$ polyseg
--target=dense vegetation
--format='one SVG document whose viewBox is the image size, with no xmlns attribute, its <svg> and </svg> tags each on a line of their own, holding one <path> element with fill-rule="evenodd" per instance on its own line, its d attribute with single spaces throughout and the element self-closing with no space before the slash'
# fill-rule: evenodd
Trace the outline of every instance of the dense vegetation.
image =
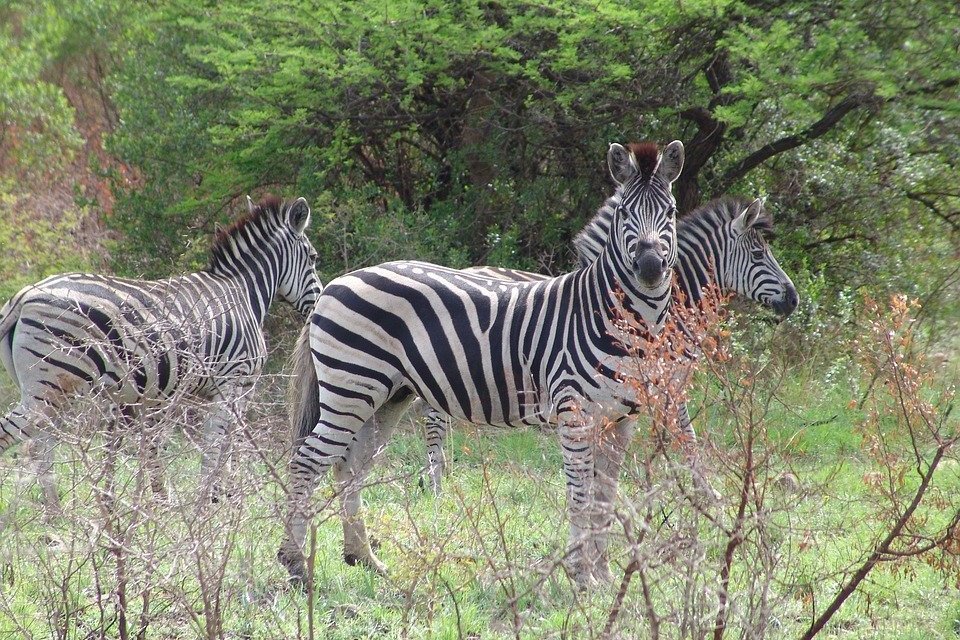
<svg viewBox="0 0 960 640">
<path fill-rule="evenodd" d="M 856 289 L 901 291 L 937 299 L 954 289 L 960 203 L 956 186 L 960 137 L 956 35 L 960 20 L 953 2 L 669 2 L 644 4 L 487 2 L 152 2 L 135 10 L 121 0 L 16 0 L 4 9 L 0 37 L 10 55 L 0 78 L 5 148 L 14 165 L 49 174 L 80 144 L 74 113 L 56 79 L 94 66 L 92 90 L 104 97 L 108 150 L 121 164 L 96 168 L 112 174 L 117 203 L 105 223 L 117 232 L 110 266 L 117 272 L 155 276 L 201 264 L 213 224 L 240 209 L 242 196 L 267 191 L 306 196 L 315 207 L 324 276 L 393 257 L 418 257 L 455 265 L 489 263 L 559 272 L 572 265 L 568 241 L 610 189 L 603 158 L 609 140 L 684 140 L 688 160 L 676 189 L 682 212 L 720 193 L 764 194 L 777 218 L 782 248 L 809 301 L 830 303 Z M 8 179 L 0 190 L 9 200 L 21 187 Z"/>
</svg>

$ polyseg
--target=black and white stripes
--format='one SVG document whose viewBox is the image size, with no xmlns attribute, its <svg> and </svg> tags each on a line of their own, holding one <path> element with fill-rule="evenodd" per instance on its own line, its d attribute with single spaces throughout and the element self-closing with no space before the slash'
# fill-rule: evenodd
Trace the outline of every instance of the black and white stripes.
<svg viewBox="0 0 960 640">
<path fill-rule="evenodd" d="M 261 326 L 271 301 L 277 296 L 292 303 L 304 316 L 313 306 L 322 287 L 315 273 L 316 253 L 304 233 L 311 212 L 304 198 L 288 204 L 269 197 L 226 230 L 218 231 L 209 268 L 203 271 L 155 282 L 78 273 L 53 276 L 19 291 L 0 311 L 0 360 L 21 391 L 21 401 L 0 419 L 0 452 L 21 440 L 35 436 L 42 423 L 58 414 L 73 397 L 100 394 L 107 402 L 125 407 L 160 406 L 183 393 L 218 403 L 206 431 L 210 441 L 221 441 L 224 430 L 238 418 L 267 355 Z"/>
<path fill-rule="evenodd" d="M 355 271 L 331 282 L 320 296 L 310 320 L 309 343 L 318 384 L 317 410 L 293 416 L 303 437 L 291 463 L 292 481 L 289 536 L 279 555 L 294 576 L 303 576 L 302 546 L 306 532 L 305 503 L 319 475 L 335 464 L 341 467 L 337 479 L 346 483 L 362 475 L 364 463 L 355 463 L 356 451 L 383 440 L 415 393 L 433 406 L 461 419 L 492 425 L 557 424 L 561 435 L 571 510 L 571 541 L 578 546 L 592 526 L 582 510 L 591 490 L 593 451 L 584 443 L 585 415 L 618 419 L 635 412 L 633 404 L 622 393 L 615 373 L 624 352 L 615 337 L 613 309 L 619 304 L 644 320 L 651 331 L 657 331 L 665 319 L 670 298 L 671 268 L 676 258 L 675 204 L 670 187 L 682 168 L 683 146 L 676 140 L 659 153 L 655 145 L 611 146 L 607 159 L 614 179 L 621 185 L 621 200 L 615 211 L 608 240 L 596 261 L 581 271 L 540 282 L 493 282 L 485 277 L 425 263 L 395 262 Z M 366 542 L 361 522 L 354 518 L 358 504 L 348 507 L 357 546 L 345 551 L 362 562 L 382 568 Z M 584 564 L 577 569 L 578 576 L 589 580 L 592 570 Z"/>
<path fill-rule="evenodd" d="M 791 280 L 777 262 L 766 239 L 772 229 L 772 221 L 759 199 L 751 201 L 739 198 L 721 198 L 707 203 L 680 219 L 677 228 L 678 258 L 674 272 L 683 301 L 690 306 L 700 300 L 707 284 L 717 283 L 726 291 L 757 302 L 784 316 L 789 315 L 798 303 L 797 293 Z M 619 191 L 611 197 L 578 235 L 574 242 L 582 265 L 589 265 L 597 259 L 609 234 L 614 214 L 620 200 Z M 425 410 L 425 424 L 428 462 L 427 471 L 434 492 L 438 494 L 445 465 L 444 444 L 448 421 L 439 411 L 427 406 Z M 465 270 L 494 279 L 525 281 L 546 280 L 547 276 L 520 271 L 487 267 L 477 267 Z M 678 408 L 681 432 L 692 442 L 696 437 L 685 403 Z"/>
</svg>

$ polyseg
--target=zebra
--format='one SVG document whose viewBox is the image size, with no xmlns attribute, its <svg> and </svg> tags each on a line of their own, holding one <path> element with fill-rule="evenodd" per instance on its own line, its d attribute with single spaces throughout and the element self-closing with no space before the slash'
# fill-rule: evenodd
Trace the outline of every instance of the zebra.
<svg viewBox="0 0 960 640">
<path fill-rule="evenodd" d="M 330 282 L 320 296 L 294 357 L 296 395 L 292 420 L 298 439 L 290 465 L 287 532 L 277 556 L 295 581 L 303 581 L 305 566 L 302 550 L 306 534 L 306 504 L 321 474 L 331 467 L 342 491 L 346 560 L 386 572 L 369 545 L 360 510 L 359 487 L 373 457 L 416 395 L 449 415 L 476 423 L 507 426 L 552 423 L 558 427 L 563 453 L 569 510 L 572 575 L 579 584 L 609 577 L 604 542 L 589 506 L 594 496 L 593 470 L 608 456 L 605 448 L 592 446 L 593 426 L 608 417 L 620 420 L 638 410 L 617 381 L 617 368 L 626 352 L 611 334 L 618 305 L 644 322 L 649 332 L 658 333 L 666 319 L 676 255 L 676 205 L 671 189 L 683 166 L 683 144 L 676 140 L 660 151 L 654 143 L 609 146 L 608 167 L 622 193 L 608 241 L 595 262 L 585 269 L 541 282 L 490 281 L 483 277 L 422 262 L 394 262 L 358 270 Z"/>
<path fill-rule="evenodd" d="M 692 307 L 702 299 L 704 289 L 715 281 L 725 290 L 755 301 L 772 310 L 781 318 L 789 316 L 799 304 L 799 296 L 793 282 L 780 266 L 767 241 L 772 233 L 772 217 L 765 211 L 762 199 L 748 200 L 743 198 L 725 197 L 712 200 L 680 218 L 677 225 L 678 257 L 674 270 L 679 292 L 684 304 Z M 427 474 L 434 493 L 439 496 L 442 476 L 446 465 L 444 449 L 448 421 L 440 412 L 424 403 L 422 410 L 425 420 L 425 436 L 427 448 Z M 607 200 L 595 216 L 575 238 L 574 246 L 578 253 L 580 265 L 584 267 L 596 260 L 603 248 L 620 196 L 619 191 Z M 549 276 L 523 271 L 490 267 L 473 267 L 465 270 L 492 279 L 527 281 L 546 280 Z M 687 442 L 696 443 L 696 436 L 686 403 L 678 405 L 679 430 Z M 681 304 L 675 297 L 673 304 Z"/>
<path fill-rule="evenodd" d="M 136 412 L 172 405 L 175 397 L 187 396 L 214 403 L 204 428 L 202 476 L 209 481 L 226 444 L 225 431 L 239 420 L 268 354 L 261 326 L 274 297 L 285 299 L 306 318 L 322 288 L 315 269 L 317 254 L 305 233 L 311 211 L 304 197 L 285 204 L 271 195 L 256 205 L 248 199 L 249 210 L 226 229 L 217 228 L 207 269 L 155 282 L 84 273 L 57 274 L 22 289 L 0 309 L 0 361 L 21 392 L 19 402 L 0 418 L 0 453 L 24 439 L 39 437 L 45 442 L 40 478 L 47 505 L 55 507 L 59 501 L 52 476 L 52 433 L 43 427 L 62 413 L 72 398 L 95 395 L 118 407 L 128 422 Z"/>
</svg>

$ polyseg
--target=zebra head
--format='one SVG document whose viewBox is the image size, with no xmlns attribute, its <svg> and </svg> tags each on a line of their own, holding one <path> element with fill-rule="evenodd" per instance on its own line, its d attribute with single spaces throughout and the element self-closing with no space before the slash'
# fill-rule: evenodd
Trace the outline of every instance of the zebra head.
<svg viewBox="0 0 960 640">
<path fill-rule="evenodd" d="M 762 200 L 758 198 L 745 207 L 729 222 L 728 229 L 730 240 L 727 253 L 724 257 L 722 272 L 718 274 L 721 286 L 740 295 L 745 296 L 773 309 L 778 315 L 785 318 L 795 310 L 799 302 L 799 296 L 791 279 L 783 270 L 772 252 L 767 239 L 772 235 L 772 218 L 764 209 Z M 744 203 L 738 203 L 741 208 Z"/>
<path fill-rule="evenodd" d="M 317 253 L 304 231 L 309 224 L 311 211 L 305 199 L 301 197 L 295 201 L 284 206 L 281 212 L 281 246 L 277 294 L 292 305 L 305 317 L 311 312 L 323 286 L 316 273 Z"/>
<path fill-rule="evenodd" d="M 613 142 L 608 151 L 608 164 L 611 175 L 617 184 L 620 198 L 615 210 L 609 242 L 613 243 L 622 258 L 623 265 L 644 287 L 657 288 L 667 282 L 677 258 L 676 221 L 676 203 L 671 191 L 672 184 L 680 175 L 684 159 L 683 143 L 677 140 L 672 142 L 660 153 L 654 143 L 630 144 L 626 147 Z"/>
</svg>

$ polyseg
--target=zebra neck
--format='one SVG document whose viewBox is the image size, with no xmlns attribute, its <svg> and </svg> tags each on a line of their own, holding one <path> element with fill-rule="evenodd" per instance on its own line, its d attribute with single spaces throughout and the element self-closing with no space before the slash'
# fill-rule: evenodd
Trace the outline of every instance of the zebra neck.
<svg viewBox="0 0 960 640">
<path fill-rule="evenodd" d="M 272 268 L 268 265 L 264 254 L 257 255 L 250 252 L 241 252 L 233 242 L 229 251 L 224 251 L 224 259 L 218 261 L 210 269 L 211 273 L 221 278 L 234 282 L 245 294 L 254 317 L 261 326 L 278 288 L 277 277 L 278 267 Z"/>
<path fill-rule="evenodd" d="M 646 289 L 640 286 L 633 271 L 626 266 L 617 252 L 608 245 L 590 269 L 585 270 L 585 276 L 593 279 L 593 283 L 597 291 L 598 309 L 608 324 L 616 324 L 617 309 L 622 309 L 642 320 L 651 333 L 658 333 L 664 322 L 670 301 L 671 279 L 667 280 L 654 290 Z"/>
<path fill-rule="evenodd" d="M 722 221 L 712 214 L 697 217 L 693 219 L 681 221 L 677 231 L 678 249 L 678 259 L 674 271 L 686 306 L 693 306 L 700 303 L 705 288 L 722 280 L 721 270 L 725 267 L 723 259 Z"/>
</svg>

